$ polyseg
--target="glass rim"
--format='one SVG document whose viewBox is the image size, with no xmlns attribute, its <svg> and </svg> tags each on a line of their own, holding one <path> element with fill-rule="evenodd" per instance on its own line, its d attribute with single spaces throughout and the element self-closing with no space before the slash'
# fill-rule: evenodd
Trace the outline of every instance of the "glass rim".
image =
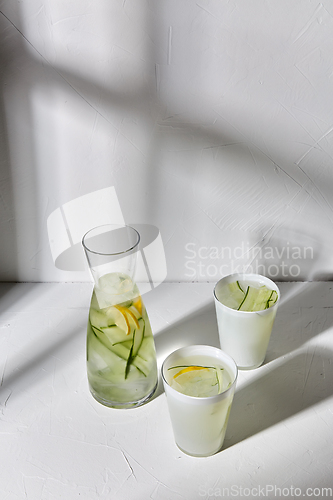
<svg viewBox="0 0 333 500">
<path fill-rule="evenodd" d="M 103 224 L 92 228 L 87 231 L 82 238 L 82 244 L 85 250 L 91 253 L 104 256 L 119 255 L 125 254 L 129 252 L 138 246 L 140 241 L 140 234 L 135 228 L 131 226 L 126 224 L 122 225 L 118 224 L 113 224 Z M 104 227 L 113 227 L 114 229 L 121 228 L 126 228 L 130 229 L 135 232 L 137 237 L 137 241 L 132 245 L 124 250 L 117 252 L 100 252 L 89 248 L 85 241 L 87 236 L 94 231 L 98 229 Z M 102 234 L 104 233 L 99 233 Z"/>
<path fill-rule="evenodd" d="M 213 292 L 214 298 L 219 304 L 229 310 L 233 311 L 238 314 L 247 314 L 251 315 L 261 313 L 267 313 L 275 308 L 278 304 L 280 300 L 281 293 L 279 288 L 275 282 L 271 279 L 263 275 L 258 274 L 254 273 L 247 273 L 234 273 L 227 275 L 223 277 L 215 284 Z M 225 304 L 217 297 L 216 292 L 217 287 L 223 280 L 232 279 L 237 277 L 243 277 L 243 279 L 249 278 L 251 277 L 256 278 L 254 277 L 260 278 L 271 283 L 274 287 L 273 289 L 277 292 L 278 296 L 277 300 L 272 306 L 267 309 L 263 309 L 258 311 L 249 311 L 234 309 L 230 307 Z"/>
<path fill-rule="evenodd" d="M 204 402 L 211 403 L 218 400 L 222 398 L 224 399 L 227 395 L 234 387 L 236 383 L 238 376 L 238 368 L 237 364 L 233 358 L 228 354 L 224 351 L 217 347 L 208 345 L 192 344 L 193 345 L 183 346 L 171 352 L 164 360 L 161 367 L 161 374 L 163 382 L 167 385 L 170 390 L 179 395 L 179 398 L 187 399 L 187 400 L 195 402 L 200 402 L 204 404 Z M 164 368 L 165 364 L 169 358 L 184 349 L 191 348 L 207 348 L 221 353 L 233 363 L 235 368 L 235 373 L 234 378 L 230 386 L 223 391 L 215 395 L 202 397 L 198 396 L 191 396 L 180 392 L 175 389 L 169 384 L 164 375 Z"/>
</svg>

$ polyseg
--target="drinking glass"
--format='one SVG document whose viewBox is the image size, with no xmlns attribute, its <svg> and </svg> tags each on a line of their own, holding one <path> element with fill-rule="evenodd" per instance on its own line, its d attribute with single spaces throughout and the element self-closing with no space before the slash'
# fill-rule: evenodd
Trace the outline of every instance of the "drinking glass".
<svg viewBox="0 0 333 500">
<path fill-rule="evenodd" d="M 146 309 L 135 280 L 135 273 L 137 254 L 139 250 L 140 238 L 138 231 L 130 226 L 124 226 L 107 224 L 92 229 L 85 234 L 82 241 L 88 263 L 94 282 L 94 286 L 90 306 L 87 330 L 87 372 L 90 391 L 95 399 L 108 407 L 121 408 L 129 408 L 139 406 L 151 398 L 157 386 L 157 370 L 155 346 L 151 326 Z"/>
<path fill-rule="evenodd" d="M 162 366 L 162 378 L 176 444 L 184 453 L 194 456 L 209 456 L 218 452 L 223 444 L 237 379 L 237 366 L 231 357 L 216 347 L 201 345 L 193 345 L 177 349 L 166 358 Z M 194 374 L 194 394 L 200 393 L 200 396 L 193 396 L 193 391 L 181 392 L 185 388 L 178 381 L 181 375 L 186 376 L 190 373 Z M 212 373 L 212 381 L 206 377 L 210 377 L 208 370 Z M 218 386 L 215 390 L 213 386 Z"/>
<path fill-rule="evenodd" d="M 258 367 L 264 362 L 278 306 L 280 294 L 279 289 L 275 283 L 267 277 L 255 274 L 245 274 L 239 273 L 229 275 L 219 280 L 214 289 L 214 295 L 218 327 L 221 349 L 229 354 L 236 362 L 239 369 L 253 369 Z M 245 310 L 237 310 L 227 305 L 232 299 L 229 284 L 241 282 L 244 287 L 252 285 L 257 288 L 264 286 L 271 290 L 276 292 L 276 299 L 274 304 L 267 308 L 262 310 L 249 311 Z"/>
</svg>

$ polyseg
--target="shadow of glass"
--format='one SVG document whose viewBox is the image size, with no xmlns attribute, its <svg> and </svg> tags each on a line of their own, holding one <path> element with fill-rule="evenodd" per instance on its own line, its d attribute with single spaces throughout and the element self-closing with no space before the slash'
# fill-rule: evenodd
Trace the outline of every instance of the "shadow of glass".
<svg viewBox="0 0 333 500">
<path fill-rule="evenodd" d="M 307 283 L 297 282 L 285 284 L 278 283 L 281 293 L 281 300 L 274 325 L 265 361 L 265 364 L 273 360 L 289 353 L 297 349 L 316 336 L 333 326 L 333 287 L 324 282 L 311 282 Z"/>
<path fill-rule="evenodd" d="M 285 420 L 311 407 L 324 401 L 333 395 L 333 366 L 331 362 L 332 354 L 329 350 L 314 349 L 305 353 L 297 354 L 259 378 L 243 386 L 236 391 L 232 407 L 223 449 L 228 448 Z"/>
<path fill-rule="evenodd" d="M 208 345 L 219 347 L 219 341 L 215 309 L 214 303 L 208 303 L 188 316 L 176 322 L 159 333 L 155 336 L 155 344 L 158 358 L 163 359 L 176 349 L 180 347 L 193 344 Z"/>
<path fill-rule="evenodd" d="M 197 344 L 202 345 L 211 345 L 220 348 L 214 303 L 209 303 L 163 330 L 154 337 L 157 356 L 159 366 L 170 353 L 179 348 L 184 346 Z M 154 395 L 153 400 L 164 392 L 162 381 L 159 372 L 159 381 L 157 389 Z"/>
</svg>

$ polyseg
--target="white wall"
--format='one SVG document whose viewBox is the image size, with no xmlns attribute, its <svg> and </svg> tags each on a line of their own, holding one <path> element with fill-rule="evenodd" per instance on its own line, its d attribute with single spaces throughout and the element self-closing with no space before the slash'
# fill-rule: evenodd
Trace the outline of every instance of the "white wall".
<svg viewBox="0 0 333 500">
<path fill-rule="evenodd" d="M 75 200 L 81 200 L 85 208 L 75 213 L 77 217 L 86 220 L 88 197 L 104 188 L 114 189 L 125 221 L 157 227 L 163 239 L 169 280 L 216 281 L 220 275 L 247 266 L 278 279 L 332 279 L 333 272 L 333 2 L 304 0 L 97 0 L 28 0 L 1 0 L 0 4 L 1 56 L 1 124 L 0 232 L 1 242 L 0 279 L 4 281 L 76 281 L 90 279 L 86 272 L 59 269 L 52 260 L 47 223 L 51 214 Z M 95 214 L 104 212 L 96 197 L 92 208 Z"/>
</svg>

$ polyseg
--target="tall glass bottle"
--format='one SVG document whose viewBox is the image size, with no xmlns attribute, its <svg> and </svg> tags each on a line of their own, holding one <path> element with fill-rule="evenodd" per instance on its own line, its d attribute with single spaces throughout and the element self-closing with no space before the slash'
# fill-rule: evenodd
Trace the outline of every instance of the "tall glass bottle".
<svg viewBox="0 0 333 500">
<path fill-rule="evenodd" d="M 151 398 L 157 386 L 157 370 L 155 346 L 150 323 L 145 306 L 134 278 L 140 235 L 135 229 L 129 226 L 120 226 L 107 224 L 92 229 L 85 234 L 82 241 L 90 270 L 94 280 L 94 287 L 90 306 L 87 330 L 87 371 L 90 390 L 95 399 L 106 406 L 120 408 L 128 408 L 141 405 Z"/>
</svg>

